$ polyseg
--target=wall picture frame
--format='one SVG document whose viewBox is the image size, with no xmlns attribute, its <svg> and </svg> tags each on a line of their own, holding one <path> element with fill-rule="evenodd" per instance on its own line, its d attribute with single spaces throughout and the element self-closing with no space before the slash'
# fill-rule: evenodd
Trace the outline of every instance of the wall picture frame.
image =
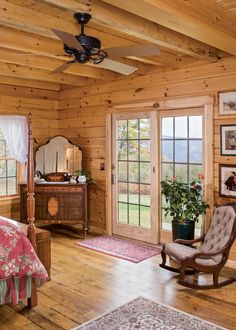
<svg viewBox="0 0 236 330">
<path fill-rule="evenodd" d="M 219 92 L 219 114 L 222 115 L 235 114 L 236 116 L 236 91 L 231 91 L 229 92 Z"/>
<path fill-rule="evenodd" d="M 220 141 L 221 145 L 220 147 L 221 151 L 221 155 L 227 155 L 236 156 L 236 124 L 234 125 L 220 125 Z"/>
<path fill-rule="evenodd" d="M 219 195 L 223 197 L 236 198 L 236 165 L 226 164 L 220 164 L 219 167 Z"/>
</svg>

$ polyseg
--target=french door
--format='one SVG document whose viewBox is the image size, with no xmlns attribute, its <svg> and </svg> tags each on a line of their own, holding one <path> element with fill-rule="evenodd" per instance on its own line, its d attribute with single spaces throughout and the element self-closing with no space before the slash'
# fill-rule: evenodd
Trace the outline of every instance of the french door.
<svg viewBox="0 0 236 330">
<path fill-rule="evenodd" d="M 117 115 L 113 115 L 112 120 L 112 195 L 113 223 L 112 230 L 113 234 L 124 236 L 152 243 L 157 243 L 158 237 L 157 219 L 156 219 L 158 203 L 157 198 L 157 172 L 156 168 L 157 164 L 157 121 L 155 112 L 150 112 L 146 113 L 125 113 Z"/>
</svg>

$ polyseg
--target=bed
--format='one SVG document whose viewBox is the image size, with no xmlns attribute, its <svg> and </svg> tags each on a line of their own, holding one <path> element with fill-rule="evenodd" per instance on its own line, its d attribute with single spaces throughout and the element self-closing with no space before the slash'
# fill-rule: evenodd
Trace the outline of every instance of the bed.
<svg viewBox="0 0 236 330">
<path fill-rule="evenodd" d="M 34 170 L 33 149 L 32 126 L 32 122 L 31 113 L 28 116 L 28 167 L 27 178 L 28 196 L 27 200 L 28 222 L 27 235 L 15 225 L 14 221 L 10 221 L 6 218 L 0 217 L 0 304 L 9 303 L 17 304 L 22 299 L 27 299 L 29 308 L 37 305 L 37 295 L 36 288 L 44 283 L 48 280 L 48 275 L 43 264 L 39 259 L 36 253 L 36 241 L 34 221 L 35 206 L 34 199 Z"/>
</svg>

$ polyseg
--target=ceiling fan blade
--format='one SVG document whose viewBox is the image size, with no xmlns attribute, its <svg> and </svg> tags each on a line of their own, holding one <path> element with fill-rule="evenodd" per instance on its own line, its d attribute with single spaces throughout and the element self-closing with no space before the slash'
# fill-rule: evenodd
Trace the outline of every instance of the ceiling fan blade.
<svg viewBox="0 0 236 330">
<path fill-rule="evenodd" d="M 68 62 L 64 63 L 51 72 L 51 74 L 58 73 L 60 73 L 67 69 L 69 67 L 74 63 L 76 62 L 74 61 L 70 61 L 72 62 Z"/>
<path fill-rule="evenodd" d="M 65 44 L 69 47 L 76 49 L 82 50 L 84 51 L 83 47 L 81 45 L 75 37 L 71 34 L 55 29 L 51 29 L 63 42 Z"/>
<path fill-rule="evenodd" d="M 121 47 L 109 48 L 103 49 L 108 55 L 109 56 L 119 57 L 136 56 L 136 57 L 141 56 L 155 56 L 160 55 L 160 50 L 158 46 L 153 44 L 149 44 L 151 45 L 137 45 L 133 46 Z"/>
<path fill-rule="evenodd" d="M 95 65 L 102 68 L 111 70 L 122 74 L 127 75 L 131 74 L 137 70 L 137 68 L 123 63 L 106 58 L 103 61 Z"/>
</svg>

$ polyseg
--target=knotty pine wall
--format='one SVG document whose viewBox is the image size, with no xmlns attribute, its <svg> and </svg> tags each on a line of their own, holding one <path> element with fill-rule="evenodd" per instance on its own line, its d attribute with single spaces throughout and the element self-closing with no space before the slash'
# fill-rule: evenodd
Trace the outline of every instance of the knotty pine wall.
<svg viewBox="0 0 236 330">
<path fill-rule="evenodd" d="M 105 155 L 105 132 L 106 114 L 112 111 L 111 107 L 120 104 L 132 103 L 153 100 L 173 99 L 177 97 L 189 97 L 199 95 L 211 95 L 215 96 L 214 116 L 214 197 L 215 203 L 229 202 L 231 200 L 219 198 L 219 163 L 226 164 L 236 164 L 236 157 L 228 157 L 220 155 L 220 124 L 236 124 L 236 116 L 219 116 L 218 111 L 218 91 L 225 91 L 236 90 L 236 58 L 224 59 L 217 63 L 208 64 L 162 73 L 151 74 L 133 78 L 129 78 L 107 83 L 100 83 L 86 87 L 73 89 L 60 92 L 59 109 L 59 132 L 81 146 L 83 153 L 83 166 L 91 172 L 92 176 L 96 181 L 96 185 L 91 185 L 89 189 L 89 216 L 92 225 L 100 229 L 105 229 L 105 171 L 100 171 L 100 164 L 106 162 Z M 231 254 L 231 259 L 236 260 L 236 243 Z"/>
<path fill-rule="evenodd" d="M 47 83 L 45 83 L 45 89 L 37 88 L 37 82 L 36 87 L 14 86 L 0 83 L 0 114 L 9 115 L 27 115 L 30 111 L 32 114 L 34 143 L 35 147 L 48 139 L 48 138 L 58 134 L 58 95 L 59 95 L 57 90 L 47 90 Z M 7 198 L 0 201 L 0 215 L 14 219 L 20 219 L 19 197 L 15 198 Z M 51 87 L 50 83 L 48 87 Z"/>
</svg>

